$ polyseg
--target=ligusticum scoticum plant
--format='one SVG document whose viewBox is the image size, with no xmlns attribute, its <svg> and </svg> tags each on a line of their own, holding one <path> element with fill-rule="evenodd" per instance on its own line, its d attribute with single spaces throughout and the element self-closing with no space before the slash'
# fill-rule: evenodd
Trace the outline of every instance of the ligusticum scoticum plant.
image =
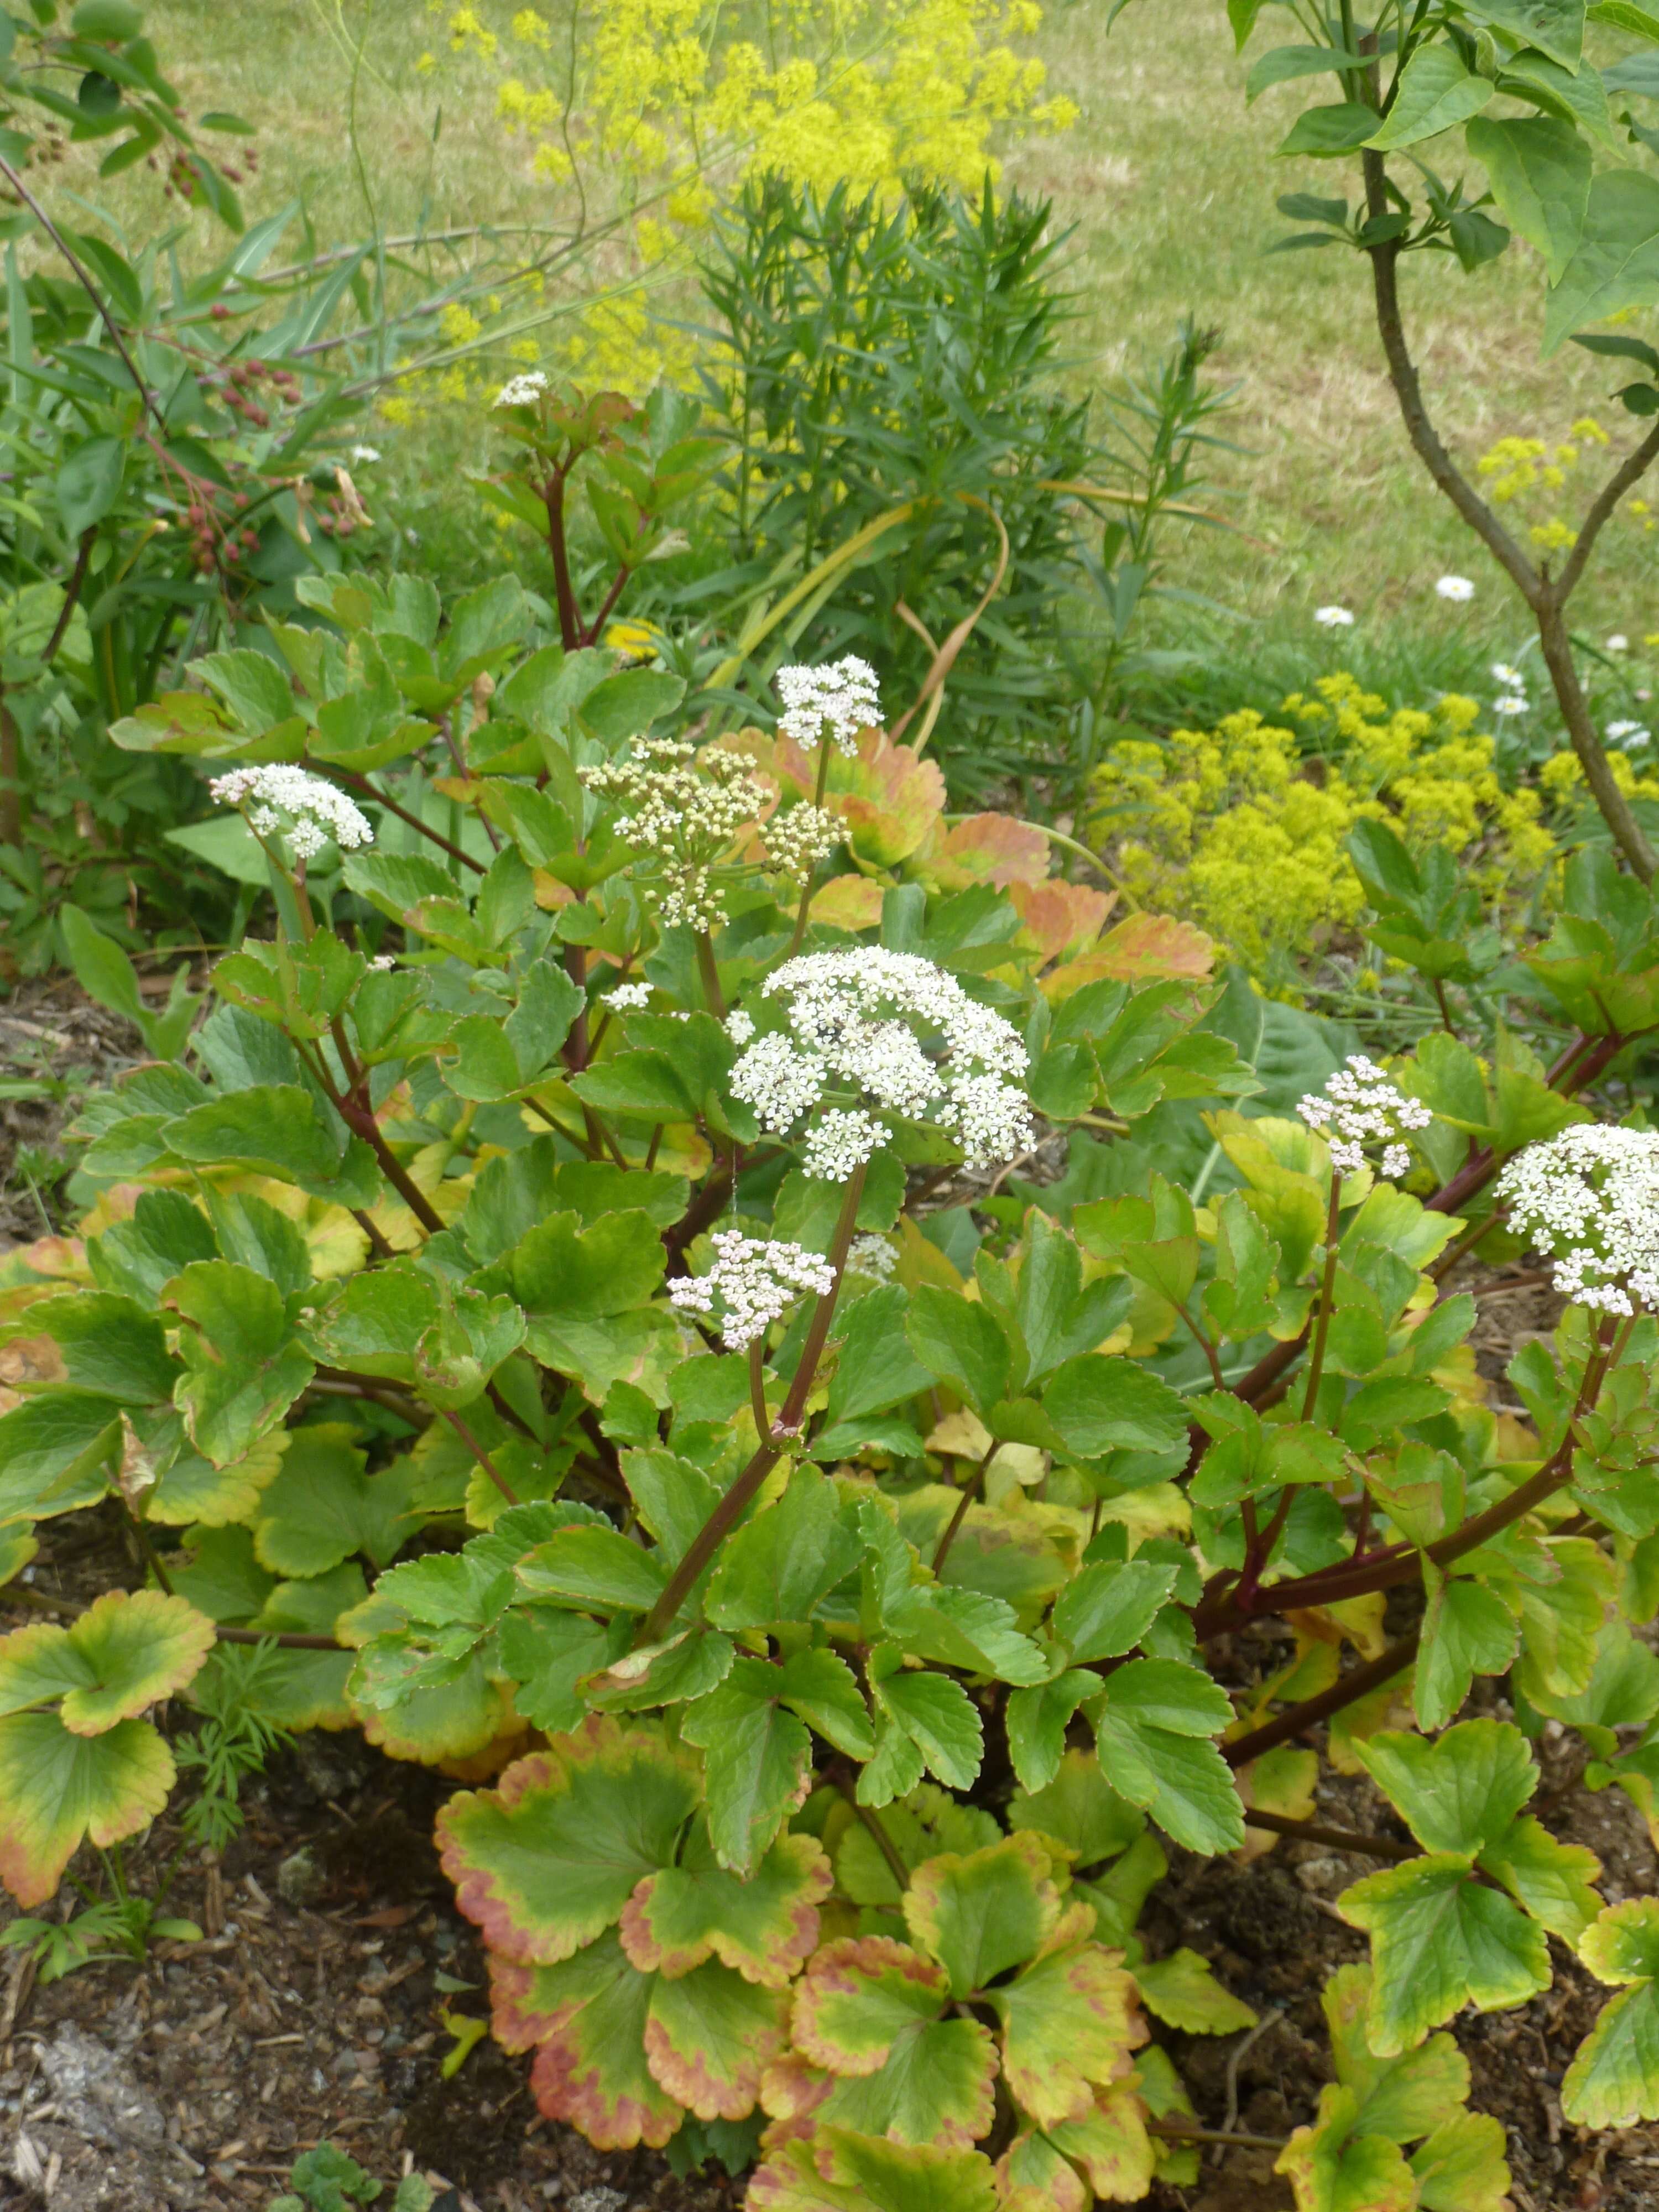
<svg viewBox="0 0 1659 2212">
<path fill-rule="evenodd" d="M 1370 1948 L 1324 1994 L 1333 2079 L 1297 2105 L 1278 2161 L 1302 2211 L 1497 2212 L 1509 2185 L 1502 2126 L 1474 2112 L 1449 2023 L 1544 1992 L 1555 1938 L 1610 1988 L 1560 2087 L 1569 2124 L 1620 2129 L 1659 2114 L 1659 1904 L 1603 1905 L 1594 1855 L 1560 1836 L 1532 1744 L 1552 1722 L 1583 1744 L 1589 1784 L 1659 1802 L 1659 1662 L 1632 1631 L 1659 1601 L 1659 1442 L 1646 1136 L 1601 1124 L 1650 1094 L 1647 1042 L 1659 1034 L 1659 911 L 1602 852 L 1565 867 L 1556 918 L 1480 965 L 1448 872 L 1369 822 L 1352 838 L 1377 943 L 1422 986 L 1415 1049 L 1355 1065 L 1327 1025 L 1213 976 L 1206 938 L 1052 874 L 1042 834 L 1000 817 L 945 825 L 915 750 L 865 728 L 855 757 L 917 793 L 902 853 L 869 845 L 866 797 L 822 793 L 844 837 L 800 890 L 763 848 L 772 788 L 712 858 L 636 841 L 640 772 L 698 775 L 685 716 L 677 678 L 546 636 L 510 581 L 442 611 L 414 580 L 357 578 L 313 594 L 319 622 L 227 668 L 118 732 L 196 754 L 214 777 L 283 768 L 349 794 L 374 832 L 308 872 L 288 825 L 349 821 L 313 793 L 264 835 L 276 921 L 218 963 L 210 1007 L 181 1053 L 127 1070 L 78 1121 L 77 1228 L 4 1262 L 0 1320 L 15 1399 L 0 1412 L 0 1579 L 28 1564 L 39 1524 L 108 1502 L 140 1522 L 155 1576 L 0 1638 L 0 1880 L 33 1912 L 76 1857 L 143 1832 L 176 1780 L 162 1703 L 215 1703 L 220 1642 L 258 1637 L 271 1727 L 359 1729 L 389 1755 L 491 1778 L 451 1792 L 438 1820 L 443 1863 L 488 1952 L 493 2033 L 530 2062 L 538 2106 L 607 2149 L 648 2143 L 744 2171 L 754 2212 L 1071 2212 L 1196 2183 L 1201 2128 L 1169 2038 L 1249 2032 L 1255 1996 L 1138 1926 L 1175 1847 L 1211 1856 L 1310 1835 L 1352 1870 L 1336 1907 Z M 1467 1348 L 1482 1284 L 1528 1244 L 1567 1272 L 1561 1325 L 1516 1354 L 1497 1401 Z M 1351 1832 L 1316 1798 L 1325 1772 L 1368 1773 L 1399 1824 Z M 662 892 L 707 864 L 718 890 L 687 919 Z"/>
</svg>

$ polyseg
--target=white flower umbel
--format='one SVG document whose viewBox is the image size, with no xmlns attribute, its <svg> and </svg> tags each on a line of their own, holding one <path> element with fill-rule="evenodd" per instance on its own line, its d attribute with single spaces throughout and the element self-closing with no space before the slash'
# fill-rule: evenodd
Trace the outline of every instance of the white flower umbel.
<svg viewBox="0 0 1659 2212">
<path fill-rule="evenodd" d="M 804 1295 L 828 1296 L 835 1286 L 835 1272 L 829 1261 L 792 1243 L 750 1239 L 736 1230 L 717 1232 L 711 1239 L 716 1258 L 708 1274 L 676 1280 L 668 1285 L 671 1302 L 679 1309 L 717 1318 L 722 1340 L 729 1351 L 741 1352 L 759 1339 Z"/>
<path fill-rule="evenodd" d="M 586 787 L 623 807 L 616 825 L 618 835 L 660 870 L 665 879 L 659 890 L 659 918 L 665 927 L 682 924 L 708 930 L 726 919 L 726 907 L 713 874 L 744 828 L 758 817 L 767 794 L 742 756 L 712 745 L 700 753 L 690 743 L 665 737 L 635 740 L 629 758 L 578 769 Z"/>
<path fill-rule="evenodd" d="M 835 849 L 845 833 L 839 821 L 826 811 L 811 804 L 800 804 L 775 814 L 763 825 L 761 835 L 770 868 L 804 884 L 811 878 L 821 860 Z"/>
<path fill-rule="evenodd" d="M 617 1012 L 640 1011 L 650 1006 L 651 987 L 641 981 L 621 983 L 604 994 L 605 1003 Z"/>
<path fill-rule="evenodd" d="M 880 1281 L 890 1280 L 895 1273 L 897 1256 L 888 1239 L 876 1233 L 856 1235 L 852 1240 L 848 1255 L 847 1267 L 848 1272 L 862 1273 Z"/>
<path fill-rule="evenodd" d="M 1313 618 L 1316 624 L 1329 629 L 1352 627 L 1356 618 L 1352 612 L 1344 607 L 1335 605 L 1328 605 L 1316 608 Z"/>
<path fill-rule="evenodd" d="M 779 669 L 774 683 L 785 709 L 777 724 L 780 732 L 806 750 L 816 748 L 824 736 L 826 724 L 830 736 L 845 755 L 855 755 L 857 735 L 863 727 L 878 726 L 880 713 L 878 681 L 873 670 L 858 656 L 848 655 L 837 662 L 818 668 L 796 665 Z"/>
<path fill-rule="evenodd" d="M 1552 1139 L 1528 1147 L 1506 1164 L 1497 1182 L 1498 1195 L 1510 1202 L 1510 1227 L 1554 1261 L 1554 1287 L 1570 1300 L 1609 1314 L 1629 1316 L 1637 1308 L 1659 1309 L 1659 1133 L 1586 1123 L 1569 1127 Z"/>
<path fill-rule="evenodd" d="M 1025 1049 L 1009 1022 L 969 997 L 955 977 L 929 960 L 877 947 L 805 955 L 787 961 L 765 981 L 764 994 L 786 997 L 788 1030 L 757 1036 L 733 1066 L 731 1086 L 771 1133 L 787 1136 L 811 1113 L 817 1116 L 807 1135 L 806 1171 L 842 1181 L 886 1139 L 871 1109 L 913 1120 L 929 1119 L 956 1133 L 970 1166 L 1001 1164 L 1029 1148 L 1035 1129 L 1029 1104 L 1017 1081 L 1029 1066 Z"/>
<path fill-rule="evenodd" d="M 501 387 L 493 403 L 495 408 L 534 404 L 550 388 L 548 377 L 540 370 L 517 374 Z"/>
<path fill-rule="evenodd" d="M 210 792 L 217 803 L 244 808 L 250 825 L 260 836 L 284 836 L 297 860 L 307 860 L 315 856 L 331 838 L 344 851 L 374 843 L 374 827 L 352 799 L 332 784 L 292 764 L 273 763 L 234 769 L 210 781 Z"/>
<path fill-rule="evenodd" d="M 732 1042 L 740 1048 L 748 1044 L 755 1036 L 756 1024 L 751 1015 L 741 1007 L 732 1008 L 724 1024 L 726 1035 Z"/>
<path fill-rule="evenodd" d="M 1384 1177 L 1404 1176 L 1410 1164 L 1409 1149 L 1402 1140 L 1407 1133 L 1427 1127 L 1434 1118 L 1429 1107 L 1401 1093 L 1380 1067 L 1365 1055 L 1353 1055 L 1328 1079 L 1323 1093 L 1304 1095 L 1297 1110 L 1309 1126 L 1328 1139 L 1333 1168 L 1343 1176 L 1356 1172 L 1364 1165 L 1366 1146 L 1382 1146 L 1381 1168 Z"/>
<path fill-rule="evenodd" d="M 1449 574 L 1438 578 L 1436 586 L 1437 594 L 1441 599 L 1455 604 L 1467 604 L 1472 601 L 1476 592 L 1473 580 L 1462 576 Z"/>
</svg>

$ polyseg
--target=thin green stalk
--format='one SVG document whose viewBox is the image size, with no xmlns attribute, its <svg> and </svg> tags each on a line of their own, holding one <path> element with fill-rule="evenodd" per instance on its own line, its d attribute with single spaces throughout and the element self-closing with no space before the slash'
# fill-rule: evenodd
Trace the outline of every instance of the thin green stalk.
<svg viewBox="0 0 1659 2212">
<path fill-rule="evenodd" d="M 1340 1176 L 1333 1164 L 1326 1229 L 1326 1251 L 1316 1322 L 1301 1417 L 1304 1422 L 1311 1418 L 1322 1376 L 1333 1303 L 1334 1275 L 1338 1261 L 1339 1243 Z"/>
<path fill-rule="evenodd" d="M 932 1571 L 936 1577 L 940 1576 L 969 1506 L 981 1493 L 989 1463 L 998 1447 L 998 1439 L 993 1437 L 969 1481 L 963 1485 L 951 1521 L 943 1534 L 932 1562 Z"/>
<path fill-rule="evenodd" d="M 832 1321 L 868 1164 L 861 1162 L 849 1179 L 829 1257 L 833 1272 L 832 1287 L 818 1298 L 794 1378 L 778 1418 L 763 1434 L 756 1453 L 710 1514 L 685 1553 L 636 1637 L 636 1648 L 659 1642 L 729 1532 L 733 1528 L 801 1425 L 805 1407 Z"/>
</svg>

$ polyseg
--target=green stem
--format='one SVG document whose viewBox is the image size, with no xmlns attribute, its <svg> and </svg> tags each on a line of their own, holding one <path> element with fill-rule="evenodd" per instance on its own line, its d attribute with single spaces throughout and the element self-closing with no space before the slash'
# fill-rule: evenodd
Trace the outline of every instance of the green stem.
<svg viewBox="0 0 1659 2212">
<path fill-rule="evenodd" d="M 951 1521 L 943 1534 L 932 1563 L 932 1570 L 936 1578 L 940 1576 L 970 1504 L 981 1493 L 989 1463 L 998 1447 L 998 1439 L 992 1438 L 969 1482 L 963 1486 Z"/>
<path fill-rule="evenodd" d="M 494 1464 L 487 1452 L 471 1433 L 458 1414 L 447 1409 L 438 1410 L 495 1485 L 508 1506 L 515 1506 L 521 1501 Z"/>
<path fill-rule="evenodd" d="M 848 1183 L 830 1254 L 833 1279 L 830 1289 L 819 1297 L 792 1385 L 778 1418 L 763 1434 L 756 1453 L 708 1516 L 679 1563 L 636 1637 L 636 1648 L 659 1642 L 726 1536 L 757 1494 L 789 1441 L 798 1432 L 831 1323 L 864 1184 L 867 1163 L 860 1163 Z"/>
</svg>

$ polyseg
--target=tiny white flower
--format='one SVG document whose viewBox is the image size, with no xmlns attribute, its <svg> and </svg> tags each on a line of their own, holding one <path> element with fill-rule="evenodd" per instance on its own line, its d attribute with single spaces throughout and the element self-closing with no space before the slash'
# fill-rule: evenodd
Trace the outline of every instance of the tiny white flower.
<svg viewBox="0 0 1659 2212">
<path fill-rule="evenodd" d="M 1364 1165 L 1366 1146 L 1382 1146 L 1381 1167 L 1383 1176 L 1395 1179 L 1407 1172 L 1410 1164 L 1409 1148 L 1401 1140 L 1407 1133 L 1427 1127 L 1434 1119 L 1431 1108 L 1403 1094 L 1380 1067 L 1365 1055 L 1350 1055 L 1345 1066 L 1328 1079 L 1323 1093 L 1304 1096 L 1297 1111 L 1307 1125 L 1328 1139 L 1333 1168 L 1343 1176 L 1355 1173 Z"/>
<path fill-rule="evenodd" d="M 883 1281 L 891 1280 L 895 1273 L 897 1255 L 885 1237 L 872 1233 L 856 1236 L 852 1239 L 846 1264 L 848 1271 L 860 1273 Z"/>
<path fill-rule="evenodd" d="M 1621 633 L 1616 633 L 1608 636 L 1606 641 L 1606 649 L 1608 653 L 1616 654 L 1626 652 L 1629 648 L 1629 641 L 1627 636 Z"/>
<path fill-rule="evenodd" d="M 382 458 L 380 451 L 368 444 L 358 443 L 351 446 L 349 456 L 352 464 L 356 466 L 370 465 L 380 462 Z"/>
<path fill-rule="evenodd" d="M 250 800 L 256 802 L 246 811 L 250 825 L 261 836 L 285 835 L 297 860 L 310 860 L 331 839 L 344 851 L 374 843 L 374 827 L 349 796 L 328 781 L 287 763 L 233 769 L 210 781 L 210 795 L 220 804 L 242 807 Z"/>
<path fill-rule="evenodd" d="M 1352 627 L 1356 618 L 1352 611 L 1342 606 L 1335 605 L 1328 605 L 1316 609 L 1313 618 L 1316 623 L 1328 629 Z"/>
<path fill-rule="evenodd" d="M 1607 740 L 1627 750 L 1638 749 L 1650 742 L 1650 732 L 1646 726 L 1630 720 L 1620 720 L 1608 725 L 1606 732 Z"/>
<path fill-rule="evenodd" d="M 1498 1193 L 1510 1201 L 1510 1227 L 1554 1262 L 1554 1288 L 1573 1302 L 1619 1316 L 1633 1312 L 1632 1297 L 1649 1310 L 1659 1305 L 1659 1133 L 1583 1123 L 1569 1128 L 1551 1140 L 1530 1146 L 1507 1164 L 1498 1181 Z"/>
<path fill-rule="evenodd" d="M 879 686 L 874 670 L 858 656 L 847 655 L 838 662 L 817 668 L 798 665 L 781 668 L 773 680 L 785 709 L 778 722 L 779 732 L 805 749 L 815 749 L 823 738 L 827 723 L 830 735 L 844 754 L 855 756 L 859 731 L 879 722 Z"/>
<path fill-rule="evenodd" d="M 1529 711 L 1529 702 L 1525 696 L 1516 695 L 1500 697 L 1493 702 L 1492 714 L 1501 718 L 1510 718 L 1523 714 Z"/>
<path fill-rule="evenodd" d="M 1455 604 L 1467 604 L 1474 599 L 1475 588 L 1472 580 L 1457 575 L 1449 574 L 1440 577 L 1436 585 L 1437 594 L 1443 599 Z"/>
<path fill-rule="evenodd" d="M 744 1352 L 804 1295 L 828 1296 L 835 1289 L 836 1273 L 827 1260 L 793 1243 L 748 1238 L 733 1230 L 716 1233 L 711 1240 L 716 1258 L 707 1275 L 679 1279 L 668 1285 L 670 1302 L 680 1310 L 713 1316 L 719 1306 L 720 1338 L 729 1351 Z"/>
<path fill-rule="evenodd" d="M 371 957 L 368 963 L 369 969 L 374 972 L 388 972 L 394 969 L 396 963 L 394 956 L 388 954 L 378 954 Z"/>
<path fill-rule="evenodd" d="M 783 963 L 763 984 L 763 995 L 787 994 L 789 1034 L 774 1031 L 756 1037 L 737 1061 L 730 1079 L 732 1095 L 752 1105 L 764 1128 L 787 1136 L 807 1115 L 817 1115 L 806 1135 L 806 1172 L 840 1181 L 886 1139 L 884 1127 L 867 1108 L 953 1130 L 970 1165 L 983 1166 L 1019 1157 L 1035 1134 L 1030 1105 L 1018 1082 L 1030 1063 L 1018 1033 L 1005 1018 L 969 997 L 955 977 L 926 958 L 878 947 L 799 956 Z M 850 1093 L 859 1104 L 850 1112 L 830 1102 Z"/>
<path fill-rule="evenodd" d="M 731 1042 L 740 1048 L 748 1044 L 755 1036 L 756 1025 L 752 1018 L 744 1008 L 738 1007 L 732 1010 L 726 1018 L 724 1026 L 727 1036 Z"/>
<path fill-rule="evenodd" d="M 622 983 L 604 994 L 605 1003 L 617 1012 L 642 1010 L 649 1006 L 652 988 L 642 981 Z"/>
<path fill-rule="evenodd" d="M 1510 693 L 1523 690 L 1525 678 L 1522 672 L 1509 664 L 1501 661 L 1491 664 L 1491 673 L 1495 681 Z"/>
<path fill-rule="evenodd" d="M 542 371 L 535 370 L 516 374 L 501 387 L 493 403 L 494 408 L 512 407 L 532 404 L 549 389 L 549 379 Z"/>
</svg>

